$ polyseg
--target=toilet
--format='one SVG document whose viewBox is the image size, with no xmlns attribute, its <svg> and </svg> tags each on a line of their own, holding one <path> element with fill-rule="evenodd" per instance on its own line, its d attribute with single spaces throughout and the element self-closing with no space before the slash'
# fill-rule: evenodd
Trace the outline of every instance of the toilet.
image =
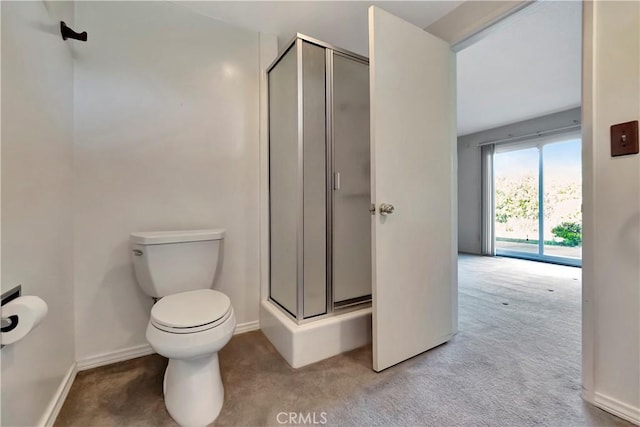
<svg viewBox="0 0 640 427">
<path fill-rule="evenodd" d="M 149 232 L 134 232 L 130 236 L 135 274 L 139 285 L 146 294 L 158 300 L 152 308 L 146 334 L 147 341 L 157 353 L 169 359 L 163 386 L 165 404 L 169 413 L 178 424 L 184 427 L 203 427 L 213 422 L 219 414 L 224 401 L 224 391 L 219 369 L 218 352 L 231 340 L 236 324 L 235 315 L 229 298 L 223 293 L 212 289 L 221 254 L 224 230 L 220 229 Z"/>
</svg>

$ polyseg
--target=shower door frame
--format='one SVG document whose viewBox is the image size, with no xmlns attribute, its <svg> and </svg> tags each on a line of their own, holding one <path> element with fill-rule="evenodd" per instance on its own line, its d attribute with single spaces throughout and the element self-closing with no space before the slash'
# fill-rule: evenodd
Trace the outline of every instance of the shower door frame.
<svg viewBox="0 0 640 427">
<path fill-rule="evenodd" d="M 371 293 L 366 299 L 339 307 L 335 307 L 333 299 L 333 216 L 334 179 L 333 174 L 334 157 L 333 118 L 333 55 L 337 54 L 364 64 L 369 65 L 369 58 L 305 35 L 298 32 L 285 46 L 266 70 L 267 80 L 267 106 L 270 106 L 269 73 L 291 49 L 296 49 L 297 77 L 297 126 L 298 166 L 297 175 L 300 180 L 298 184 L 299 207 L 298 205 L 296 256 L 297 260 L 296 279 L 296 313 L 292 313 L 271 297 L 271 264 L 272 260 L 271 251 L 271 168 L 270 111 L 267 107 L 267 128 L 268 210 L 268 245 L 269 249 L 268 298 L 280 311 L 300 324 L 306 323 L 371 306 Z M 302 49 L 303 41 L 325 49 L 325 106 L 326 198 L 326 307 L 325 313 L 304 318 L 304 312 L 304 214 L 304 184 L 303 179 L 304 147 Z"/>
</svg>

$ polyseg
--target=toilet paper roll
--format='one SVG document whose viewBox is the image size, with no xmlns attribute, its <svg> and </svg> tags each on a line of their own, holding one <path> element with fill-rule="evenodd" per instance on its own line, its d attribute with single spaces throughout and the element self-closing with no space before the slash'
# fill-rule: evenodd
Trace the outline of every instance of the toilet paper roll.
<svg viewBox="0 0 640 427">
<path fill-rule="evenodd" d="M 17 326 L 13 329 L 7 332 L 2 332 L 0 341 L 2 345 L 12 344 L 23 338 L 41 322 L 48 312 L 48 307 L 45 301 L 36 296 L 21 296 L 2 306 L 0 310 L 3 318 L 7 318 L 11 316 L 17 316 L 18 320 Z"/>
</svg>

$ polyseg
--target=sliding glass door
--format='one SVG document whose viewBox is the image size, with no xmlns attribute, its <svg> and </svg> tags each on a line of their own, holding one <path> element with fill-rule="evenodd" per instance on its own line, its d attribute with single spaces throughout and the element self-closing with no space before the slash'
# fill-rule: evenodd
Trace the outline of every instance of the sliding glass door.
<svg viewBox="0 0 640 427">
<path fill-rule="evenodd" d="M 524 148 L 496 150 L 494 158 L 495 219 L 496 253 L 506 251 L 539 254 L 539 150 L 536 146 L 530 148 Z"/>
<path fill-rule="evenodd" d="M 581 185 L 581 142 L 580 137 L 556 139 L 543 142 L 496 145 L 493 162 L 494 188 L 495 247 L 497 255 L 503 255 L 575 265 L 581 265 L 582 225 L 581 206 L 582 202 Z"/>
</svg>

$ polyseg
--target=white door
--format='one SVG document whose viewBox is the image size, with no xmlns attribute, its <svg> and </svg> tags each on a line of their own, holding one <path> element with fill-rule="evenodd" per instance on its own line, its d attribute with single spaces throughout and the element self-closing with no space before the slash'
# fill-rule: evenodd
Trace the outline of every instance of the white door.
<svg viewBox="0 0 640 427">
<path fill-rule="evenodd" d="M 457 301 L 455 224 L 454 179 L 456 152 L 454 55 L 446 42 L 372 5 L 369 9 L 369 33 L 371 120 L 371 178 L 372 198 L 376 211 L 372 218 L 373 324 L 373 369 L 380 371 L 445 342 L 451 338 L 454 329 Z M 393 212 L 384 216 L 380 208 L 384 203 L 394 206 Z"/>
</svg>

